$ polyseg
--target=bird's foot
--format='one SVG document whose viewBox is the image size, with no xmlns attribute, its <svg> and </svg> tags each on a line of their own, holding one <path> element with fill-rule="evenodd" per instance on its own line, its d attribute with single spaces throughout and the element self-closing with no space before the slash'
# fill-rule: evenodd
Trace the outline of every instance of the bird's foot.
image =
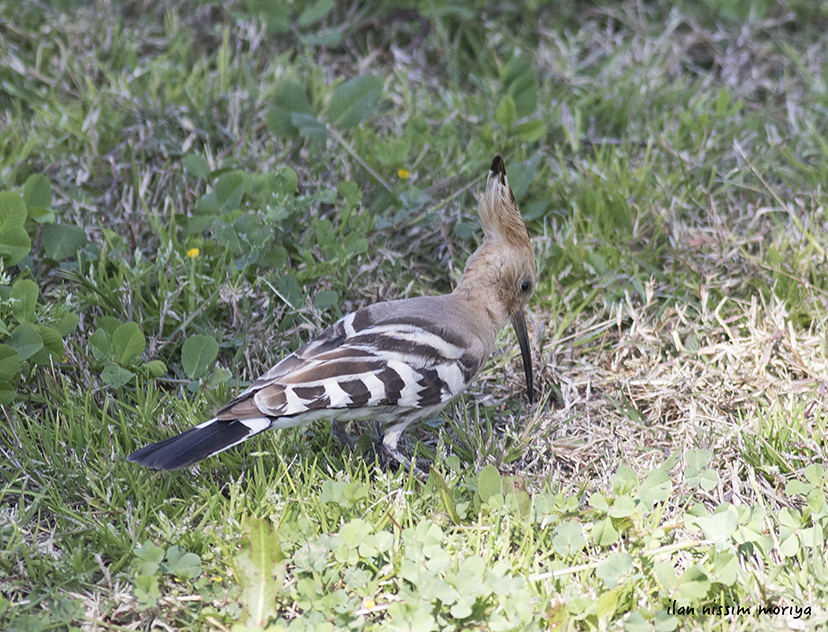
<svg viewBox="0 0 828 632">
<path fill-rule="evenodd" d="M 366 462 L 375 465 L 384 470 L 393 465 L 402 467 L 411 472 L 420 479 L 425 481 L 429 475 L 417 466 L 415 459 L 408 459 L 393 446 L 383 442 L 382 425 L 376 422 L 377 438 L 376 442 L 371 441 L 368 448 L 362 450 L 362 455 Z M 344 425 L 336 420 L 331 420 L 331 433 L 343 446 L 347 446 L 353 453 L 358 453 L 360 447 L 365 445 L 362 440 L 355 442 L 347 433 Z"/>
<path fill-rule="evenodd" d="M 390 445 L 384 442 L 381 427 L 377 422 L 377 430 L 378 438 L 377 443 L 374 447 L 374 452 L 378 463 L 381 467 L 385 468 L 393 462 L 414 474 L 418 478 L 423 481 L 427 480 L 428 474 L 417 466 L 415 458 L 407 459 L 397 449 L 395 445 Z"/>
</svg>

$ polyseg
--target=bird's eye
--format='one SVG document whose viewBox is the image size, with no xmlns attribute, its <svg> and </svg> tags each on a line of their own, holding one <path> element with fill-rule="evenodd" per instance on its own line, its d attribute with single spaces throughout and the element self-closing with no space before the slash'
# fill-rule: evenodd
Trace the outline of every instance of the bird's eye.
<svg viewBox="0 0 828 632">
<path fill-rule="evenodd" d="M 532 286 L 531 281 L 528 279 L 524 278 L 521 282 L 520 287 L 520 291 L 523 293 L 527 293 L 531 290 Z"/>
</svg>

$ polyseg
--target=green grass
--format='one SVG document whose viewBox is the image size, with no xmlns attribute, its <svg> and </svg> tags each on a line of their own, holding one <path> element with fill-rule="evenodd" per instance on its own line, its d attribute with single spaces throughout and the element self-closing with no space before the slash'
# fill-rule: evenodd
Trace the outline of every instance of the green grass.
<svg viewBox="0 0 828 632">
<path fill-rule="evenodd" d="M 622 3 L 248 2 L 170 6 L 148 2 L 88 5 L 70 1 L 0 5 L 0 625 L 5 630 L 133 629 L 230 630 L 669 630 L 820 629 L 828 621 L 826 429 L 826 266 L 825 10 L 797 0 L 720 0 Z M 476 197 L 493 154 L 501 152 L 536 249 L 538 281 L 529 319 L 540 404 L 530 408 L 523 399 L 522 370 L 511 330 L 473 387 L 452 408 L 403 436 L 402 450 L 434 464 L 428 482 L 371 467 L 333 440 L 327 423 L 268 434 L 179 474 L 152 473 L 124 461 L 130 451 L 198 424 L 242 387 L 338 317 L 370 302 L 450 291 L 477 242 Z"/>
</svg>

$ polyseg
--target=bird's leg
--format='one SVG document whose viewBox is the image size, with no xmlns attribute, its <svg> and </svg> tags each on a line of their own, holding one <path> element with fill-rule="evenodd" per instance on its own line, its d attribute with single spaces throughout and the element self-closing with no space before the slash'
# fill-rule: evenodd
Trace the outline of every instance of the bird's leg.
<svg viewBox="0 0 828 632">
<path fill-rule="evenodd" d="M 346 432 L 343 424 L 336 420 L 331 420 L 331 433 L 343 446 L 347 446 L 353 453 L 355 450 L 355 443 Z"/>
<path fill-rule="evenodd" d="M 378 421 L 376 424 L 378 439 L 375 452 L 382 467 L 386 467 L 390 463 L 392 459 L 405 469 L 412 472 L 416 476 L 423 481 L 427 480 L 428 474 L 417 466 L 415 458 L 408 460 L 400 453 L 396 447 L 396 438 L 391 442 L 386 442 L 385 438 L 382 433 L 382 429 L 381 425 Z"/>
</svg>

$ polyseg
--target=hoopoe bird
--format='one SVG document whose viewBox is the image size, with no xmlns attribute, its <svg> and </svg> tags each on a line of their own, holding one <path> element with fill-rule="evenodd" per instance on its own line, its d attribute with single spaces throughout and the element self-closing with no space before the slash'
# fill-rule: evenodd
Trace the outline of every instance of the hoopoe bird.
<svg viewBox="0 0 828 632">
<path fill-rule="evenodd" d="M 510 187 L 501 155 L 493 160 L 479 208 L 484 238 L 479 248 L 471 255 L 456 289 L 448 295 L 419 297 L 372 304 L 349 314 L 296 351 L 288 355 L 217 412 L 215 417 L 177 436 L 144 447 L 126 457 L 131 461 L 155 470 L 180 470 L 239 444 L 268 429 L 282 429 L 321 419 L 331 419 L 335 435 L 345 436 L 338 423 L 359 420 L 374 421 L 382 432 L 380 456 L 406 463 L 396 446 L 401 433 L 413 422 L 434 415 L 464 391 L 492 353 L 497 335 L 508 319 L 513 323 L 521 351 L 529 401 L 533 403 L 532 365 L 524 313 L 535 287 L 534 257 L 529 236 Z"/>
</svg>

